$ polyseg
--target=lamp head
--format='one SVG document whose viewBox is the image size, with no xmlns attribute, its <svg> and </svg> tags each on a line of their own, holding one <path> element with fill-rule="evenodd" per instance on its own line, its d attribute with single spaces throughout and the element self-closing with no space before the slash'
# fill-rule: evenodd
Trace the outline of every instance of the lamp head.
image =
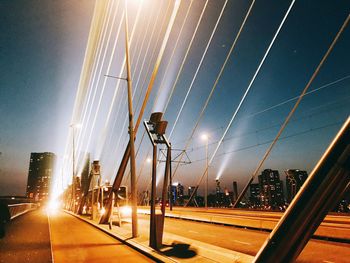
<svg viewBox="0 0 350 263">
<path fill-rule="evenodd" d="M 154 124 L 155 124 L 161 121 L 163 114 L 162 112 L 155 112 L 151 114 L 150 118 L 150 122 Z"/>
</svg>

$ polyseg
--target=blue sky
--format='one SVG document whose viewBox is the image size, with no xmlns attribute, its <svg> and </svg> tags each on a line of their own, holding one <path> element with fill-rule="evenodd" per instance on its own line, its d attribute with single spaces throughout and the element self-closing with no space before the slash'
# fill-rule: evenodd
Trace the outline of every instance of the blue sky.
<svg viewBox="0 0 350 263">
<path fill-rule="evenodd" d="M 94 1 L 1 1 L 0 6 L 0 79 L 1 84 L 0 109 L 0 152 L 0 194 L 24 194 L 30 152 L 53 151 L 62 160 L 65 154 L 65 145 L 70 142 L 69 127 L 92 16 Z M 262 68 L 215 158 L 210 169 L 210 190 L 214 189 L 215 178 L 219 175 L 223 186 L 230 188 L 234 179 L 241 185 L 246 182 L 296 100 L 285 103 L 278 107 L 274 106 L 299 95 L 306 84 L 350 11 L 349 1 L 296 1 Z M 310 88 L 314 90 L 323 87 L 304 98 L 295 115 L 263 167 L 278 169 L 298 168 L 310 171 L 349 114 L 350 86 L 350 30 L 348 26 Z M 194 186 L 203 172 L 205 161 L 205 146 L 199 135 L 204 132 L 210 135 L 209 155 L 212 154 L 230 119 L 260 62 L 291 1 L 271 1 L 256 2 L 201 121 L 187 150 L 193 164 L 180 167 L 173 180 Z M 183 149 L 231 46 L 249 6 L 250 1 L 237 0 L 228 2 L 178 122 L 171 139 L 174 148 Z M 111 123 L 107 132 L 107 138 L 101 153 L 97 154 L 103 126 L 117 82 L 112 79 L 107 79 L 105 93 L 101 94 L 103 75 L 99 81 L 87 89 L 96 92 L 96 99 L 86 104 L 93 114 L 97 104 L 97 97 L 102 96 L 102 106 L 96 117 L 96 124 L 91 131 L 91 142 L 87 142 L 93 115 L 83 124 L 78 152 L 90 152 L 93 158 L 101 158 L 103 176 L 107 179 L 113 179 L 127 140 L 127 126 L 122 129 L 126 114 L 125 93 L 125 83 L 121 85 L 113 111 Z M 150 73 L 146 67 L 152 68 L 158 48 L 164 33 L 173 2 L 144 0 L 141 11 L 141 22 L 136 29 L 131 48 L 133 79 L 135 92 L 134 105 L 142 98 L 142 85 L 148 84 Z M 152 109 L 162 109 L 174 81 L 204 5 L 204 0 L 193 1 L 180 41 L 170 62 L 168 71 L 165 71 L 190 2 L 182 1 L 166 50 L 144 118 L 148 117 Z M 169 121 L 168 132 L 172 129 L 174 122 L 225 0 L 209 2 L 164 118 Z M 123 5 L 114 1 L 109 10 L 110 21 L 105 30 L 111 33 L 111 43 L 104 42 L 101 51 L 107 53 L 104 65 L 100 59 L 96 66 L 97 72 L 107 73 L 107 62 L 111 57 L 113 61 L 110 73 L 117 76 L 122 62 L 124 48 L 123 35 L 116 36 L 117 27 L 121 20 Z M 146 156 L 149 142 L 145 140 L 142 144 L 137 162 L 139 172 Z M 145 166 L 140 175 L 140 191 L 146 188 L 150 167 Z M 130 4 L 129 9 L 130 32 L 133 27 L 138 6 Z M 164 76 L 163 87 L 160 93 L 163 103 L 153 105 Z M 157 24 L 153 35 L 144 29 L 149 22 L 150 27 Z M 143 131 L 142 125 L 136 139 L 139 144 Z M 115 55 L 111 55 L 114 39 L 117 43 Z M 67 170 L 66 184 L 71 176 Z M 111 21 L 115 11 L 113 28 Z M 143 57 L 145 62 L 141 72 Z"/>
</svg>

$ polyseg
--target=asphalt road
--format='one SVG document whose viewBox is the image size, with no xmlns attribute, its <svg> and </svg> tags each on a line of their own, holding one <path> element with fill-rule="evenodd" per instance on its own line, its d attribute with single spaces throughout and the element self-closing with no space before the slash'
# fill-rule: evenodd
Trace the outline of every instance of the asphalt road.
<svg viewBox="0 0 350 263">
<path fill-rule="evenodd" d="M 76 263 L 81 262 L 153 262 L 152 260 L 104 233 L 90 225 L 74 217 L 63 212 L 49 215 L 52 248 L 54 261 L 55 263 L 66 262 L 72 262 Z"/>
<path fill-rule="evenodd" d="M 0 240 L 0 263 L 40 263 L 53 262 L 57 263 L 64 262 L 72 262 L 76 263 L 83 262 L 153 262 L 152 260 L 90 225 L 74 217 L 63 212 L 59 212 L 48 216 L 45 210 L 36 210 L 13 219 L 6 227 L 6 237 Z"/>
<path fill-rule="evenodd" d="M 37 263 L 48 262 L 52 262 L 50 242 L 50 238 L 48 218 L 47 219 L 46 213 L 41 210 L 35 210 L 37 211 L 30 212 L 22 216 L 20 216 L 11 221 L 6 227 L 6 237 L 0 240 L 0 263 L 12 263 L 33 262 Z"/>
<path fill-rule="evenodd" d="M 220 247 L 255 256 L 270 233 L 254 230 L 245 229 L 213 224 L 184 220 L 165 218 L 165 232 L 192 239 Z M 315 240 L 311 240 L 297 259 L 297 262 L 349 262 L 350 254 L 350 244 L 346 244 L 340 243 Z M 149 217 L 145 215 L 143 216 L 139 215 L 139 228 L 143 235 L 148 236 Z"/>
</svg>

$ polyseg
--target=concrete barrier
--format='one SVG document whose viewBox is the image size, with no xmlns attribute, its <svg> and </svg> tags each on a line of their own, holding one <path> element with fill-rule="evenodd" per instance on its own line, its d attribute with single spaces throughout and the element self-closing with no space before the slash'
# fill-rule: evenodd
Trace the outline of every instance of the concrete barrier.
<svg viewBox="0 0 350 263">
<path fill-rule="evenodd" d="M 207 210 L 200 208 L 183 208 L 177 207 L 172 211 L 166 209 L 166 217 L 197 221 L 211 223 L 229 225 L 239 227 L 271 231 L 278 222 L 283 214 L 282 212 L 275 212 L 240 210 L 218 209 L 207 209 Z M 327 215 L 325 219 L 318 228 L 314 234 L 314 238 L 341 240 L 344 242 L 350 243 L 350 216 L 334 215 Z M 145 214 L 149 214 L 149 210 L 148 207 L 138 207 L 138 213 Z"/>
</svg>

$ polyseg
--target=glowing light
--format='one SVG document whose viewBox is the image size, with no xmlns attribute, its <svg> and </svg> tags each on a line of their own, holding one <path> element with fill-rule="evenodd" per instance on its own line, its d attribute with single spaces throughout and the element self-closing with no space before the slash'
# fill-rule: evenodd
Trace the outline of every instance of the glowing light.
<svg viewBox="0 0 350 263">
<path fill-rule="evenodd" d="M 104 207 L 102 207 L 100 211 L 100 214 L 103 215 L 104 215 L 106 211 Z"/>
<path fill-rule="evenodd" d="M 146 160 L 147 163 L 151 163 L 152 161 L 152 159 L 148 157 Z"/>
<path fill-rule="evenodd" d="M 132 208 L 129 206 L 124 206 L 120 208 L 120 212 L 122 217 L 130 217 L 132 212 Z"/>
<path fill-rule="evenodd" d="M 58 211 L 60 207 L 60 204 L 57 199 L 51 199 L 46 208 L 47 213 L 52 214 L 50 215 L 55 214 L 58 212 Z"/>
<path fill-rule="evenodd" d="M 82 125 L 81 123 L 73 123 L 75 124 L 71 124 L 70 127 L 79 129 L 80 127 L 81 129 Z"/>
<path fill-rule="evenodd" d="M 179 184 L 178 182 L 175 182 L 171 185 L 176 186 L 180 185 Z"/>
<path fill-rule="evenodd" d="M 206 135 L 205 133 L 201 135 L 201 139 L 205 141 L 208 141 L 209 137 L 207 133 Z"/>
</svg>

